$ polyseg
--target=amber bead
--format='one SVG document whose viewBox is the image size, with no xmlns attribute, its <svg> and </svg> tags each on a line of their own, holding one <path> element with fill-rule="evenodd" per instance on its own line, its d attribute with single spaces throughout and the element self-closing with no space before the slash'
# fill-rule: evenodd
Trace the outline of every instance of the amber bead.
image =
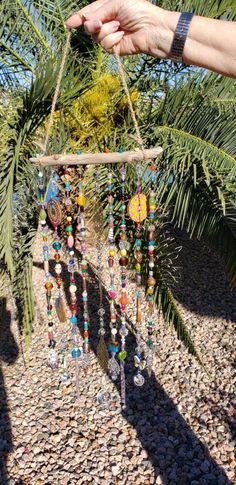
<svg viewBox="0 0 236 485">
<path fill-rule="evenodd" d="M 47 290 L 51 290 L 53 288 L 53 284 L 50 282 L 46 282 L 45 287 Z"/>
<path fill-rule="evenodd" d="M 129 261 L 127 257 L 121 257 L 119 260 L 120 267 L 121 266 L 127 266 Z"/>
<path fill-rule="evenodd" d="M 149 277 L 147 282 L 148 284 L 148 286 L 155 286 L 156 282 L 156 279 L 152 277 Z"/>
<path fill-rule="evenodd" d="M 56 253 L 54 256 L 55 261 L 59 261 L 61 258 L 61 257 L 59 253 Z"/>
<path fill-rule="evenodd" d="M 89 334 L 87 330 L 85 330 L 83 334 L 84 339 L 85 338 L 88 338 L 89 336 Z"/>
<path fill-rule="evenodd" d="M 139 250 L 135 250 L 135 253 L 134 253 L 136 261 L 139 263 L 141 263 L 142 259 L 142 254 Z"/>
</svg>

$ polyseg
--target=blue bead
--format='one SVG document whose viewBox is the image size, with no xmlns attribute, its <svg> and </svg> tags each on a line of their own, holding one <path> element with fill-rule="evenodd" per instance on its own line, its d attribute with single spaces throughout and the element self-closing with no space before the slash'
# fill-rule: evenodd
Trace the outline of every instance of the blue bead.
<svg viewBox="0 0 236 485">
<path fill-rule="evenodd" d="M 151 220 L 155 218 L 155 214 L 154 213 L 150 213 L 149 217 Z"/>
<path fill-rule="evenodd" d="M 149 246 L 155 246 L 155 241 L 149 241 Z"/>
<path fill-rule="evenodd" d="M 43 246 L 43 251 L 48 251 L 49 247 L 46 245 Z"/>
<path fill-rule="evenodd" d="M 112 344 L 109 344 L 108 347 L 109 352 L 111 352 L 118 353 L 120 349 L 119 348 L 119 347 Z"/>
<path fill-rule="evenodd" d="M 71 354 L 74 359 L 80 358 L 79 357 L 81 356 L 81 352 L 80 349 L 76 348 L 73 348 Z"/>
<path fill-rule="evenodd" d="M 77 155 L 81 155 L 83 153 L 81 151 L 77 151 L 76 154 Z"/>
<path fill-rule="evenodd" d="M 78 320 L 76 316 L 72 316 L 71 318 L 70 316 L 70 322 L 73 324 L 77 324 Z"/>
<path fill-rule="evenodd" d="M 137 239 L 135 242 L 135 247 L 140 248 L 142 244 L 141 240 Z"/>
<path fill-rule="evenodd" d="M 44 256 L 44 261 L 48 261 L 49 259 L 49 253 L 48 252 L 44 252 L 43 258 Z"/>
<path fill-rule="evenodd" d="M 74 259 L 70 259 L 69 262 L 70 265 L 74 265 L 75 264 L 75 260 Z"/>
</svg>

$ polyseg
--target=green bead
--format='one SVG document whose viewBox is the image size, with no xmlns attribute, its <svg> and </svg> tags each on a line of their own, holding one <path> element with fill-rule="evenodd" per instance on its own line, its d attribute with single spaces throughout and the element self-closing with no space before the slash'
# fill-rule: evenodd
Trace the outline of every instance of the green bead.
<svg viewBox="0 0 236 485">
<path fill-rule="evenodd" d="M 150 338 L 148 341 L 148 346 L 151 350 L 153 347 L 153 342 Z"/>
<path fill-rule="evenodd" d="M 124 361 L 126 359 L 127 355 L 127 351 L 120 351 L 118 354 L 118 356 L 119 360 Z"/>
<path fill-rule="evenodd" d="M 46 220 L 47 216 L 47 214 L 45 210 L 43 209 L 40 210 L 39 219 L 42 221 Z"/>
<path fill-rule="evenodd" d="M 73 230 L 72 226 L 67 226 L 66 228 L 66 232 L 73 232 Z"/>
</svg>

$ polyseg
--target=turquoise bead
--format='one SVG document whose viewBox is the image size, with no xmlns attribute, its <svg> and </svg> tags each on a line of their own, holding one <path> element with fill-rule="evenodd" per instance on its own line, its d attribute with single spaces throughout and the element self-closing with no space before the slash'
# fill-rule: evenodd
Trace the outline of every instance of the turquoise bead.
<svg viewBox="0 0 236 485">
<path fill-rule="evenodd" d="M 67 226 L 66 229 L 67 232 L 73 232 L 73 228 L 71 226 Z"/>
<path fill-rule="evenodd" d="M 77 324 L 78 320 L 76 316 L 72 316 L 71 318 L 70 316 L 70 322 L 73 324 Z"/>
<path fill-rule="evenodd" d="M 149 217 L 152 221 L 154 219 L 155 215 L 154 213 L 150 213 Z"/>
<path fill-rule="evenodd" d="M 80 349 L 76 348 L 73 348 L 71 354 L 74 359 L 80 358 L 79 357 L 81 356 L 81 352 Z"/>
<path fill-rule="evenodd" d="M 61 249 L 61 243 L 59 241 L 55 241 L 52 245 L 53 249 L 58 251 L 59 250 Z"/>
<path fill-rule="evenodd" d="M 84 330 L 88 330 L 89 326 L 87 322 L 84 322 Z"/>
<path fill-rule="evenodd" d="M 109 352 L 112 352 L 117 353 L 121 350 L 120 349 L 119 347 L 112 344 L 109 344 L 108 347 Z"/>
</svg>

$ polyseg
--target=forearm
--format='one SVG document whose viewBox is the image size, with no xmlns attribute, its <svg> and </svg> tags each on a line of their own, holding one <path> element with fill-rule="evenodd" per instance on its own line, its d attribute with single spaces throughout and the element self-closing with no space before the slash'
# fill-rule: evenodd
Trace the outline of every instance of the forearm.
<svg viewBox="0 0 236 485">
<path fill-rule="evenodd" d="M 185 45 L 183 56 L 183 60 L 186 64 L 200 66 L 220 73 L 227 76 L 236 77 L 236 22 L 230 22 L 202 17 L 194 16 L 191 22 Z M 170 56 L 170 52 L 176 27 L 180 14 L 176 12 L 165 11 L 163 17 L 159 40 L 164 43 L 168 53 L 167 57 Z M 154 45 L 153 45 L 151 54 L 155 56 L 159 56 Z"/>
</svg>

